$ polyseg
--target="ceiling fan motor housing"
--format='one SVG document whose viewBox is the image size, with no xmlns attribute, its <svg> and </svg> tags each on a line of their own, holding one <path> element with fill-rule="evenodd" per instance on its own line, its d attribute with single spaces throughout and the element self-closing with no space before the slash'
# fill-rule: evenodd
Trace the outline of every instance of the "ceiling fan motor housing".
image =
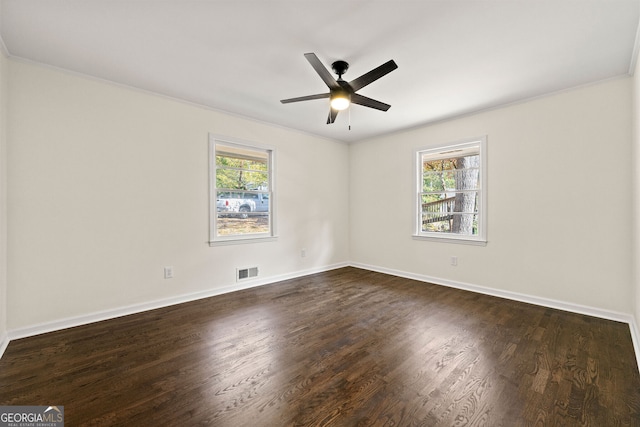
<svg viewBox="0 0 640 427">
<path fill-rule="evenodd" d="M 340 60 L 339 60 L 332 63 L 332 68 L 335 73 L 340 77 L 344 74 L 345 74 L 349 67 L 349 65 L 346 61 Z"/>
<path fill-rule="evenodd" d="M 342 98 L 346 99 L 351 103 L 351 94 L 354 93 L 348 82 L 338 78 L 337 82 L 341 88 L 331 89 L 330 92 L 330 99 L 338 98 Z"/>
</svg>

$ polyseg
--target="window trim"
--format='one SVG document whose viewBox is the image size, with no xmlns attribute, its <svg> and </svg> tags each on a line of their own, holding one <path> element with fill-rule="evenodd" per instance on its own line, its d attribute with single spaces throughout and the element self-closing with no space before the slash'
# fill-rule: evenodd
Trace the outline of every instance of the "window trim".
<svg viewBox="0 0 640 427">
<path fill-rule="evenodd" d="M 412 237 L 415 240 L 444 242 L 453 243 L 485 246 L 487 243 L 487 199 L 487 136 L 482 136 L 449 143 L 443 143 L 431 146 L 416 148 L 413 153 L 414 161 L 414 183 L 413 187 L 414 191 L 414 217 L 413 219 L 414 229 Z M 438 233 L 436 232 L 424 232 L 421 227 L 422 209 L 421 203 L 422 181 L 422 163 L 421 158 L 424 153 L 453 150 L 473 146 L 479 145 L 480 167 L 480 188 L 478 216 L 478 235 L 474 236 Z"/>
<path fill-rule="evenodd" d="M 275 149 L 271 146 L 210 133 L 208 146 L 209 150 L 209 236 L 208 242 L 209 246 L 216 246 L 276 241 L 278 237 L 276 231 L 276 211 L 275 158 Z M 269 185 L 269 202 L 270 206 L 269 225 L 269 232 L 265 233 L 253 233 L 245 235 L 239 235 L 221 236 L 217 235 L 217 209 L 216 202 L 217 198 L 216 175 L 216 148 L 217 144 L 246 149 L 264 151 L 268 151 Z"/>
</svg>

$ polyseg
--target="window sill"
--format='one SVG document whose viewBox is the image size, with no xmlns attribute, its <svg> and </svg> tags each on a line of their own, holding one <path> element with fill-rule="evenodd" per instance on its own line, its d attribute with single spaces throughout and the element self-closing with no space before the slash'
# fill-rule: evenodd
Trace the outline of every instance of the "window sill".
<svg viewBox="0 0 640 427">
<path fill-rule="evenodd" d="M 413 240 L 438 242 L 470 245 L 479 246 L 487 246 L 487 240 L 478 238 L 477 239 L 464 237 L 442 236 L 435 236 L 415 235 L 412 236 Z"/>
<path fill-rule="evenodd" d="M 266 236 L 264 237 L 244 237 L 224 239 L 219 240 L 209 241 L 208 243 L 210 247 L 219 246 L 233 245 L 240 244 L 248 244 L 255 243 L 270 242 L 277 241 L 278 236 Z"/>
</svg>

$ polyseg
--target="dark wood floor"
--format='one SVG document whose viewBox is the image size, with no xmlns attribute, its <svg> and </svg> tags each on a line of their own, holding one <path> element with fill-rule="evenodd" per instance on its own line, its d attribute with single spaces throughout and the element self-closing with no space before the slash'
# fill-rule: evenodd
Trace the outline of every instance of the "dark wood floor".
<svg viewBox="0 0 640 427">
<path fill-rule="evenodd" d="M 0 405 L 64 405 L 66 426 L 96 425 L 157 426 L 419 426 L 640 426 L 640 381 L 628 325 L 351 268 L 345 268 L 275 284 L 11 342 L 0 362 Z"/>
</svg>

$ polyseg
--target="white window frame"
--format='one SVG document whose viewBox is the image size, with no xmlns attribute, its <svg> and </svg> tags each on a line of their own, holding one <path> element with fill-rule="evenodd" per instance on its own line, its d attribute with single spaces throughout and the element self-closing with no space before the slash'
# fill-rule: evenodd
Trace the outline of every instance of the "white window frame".
<svg viewBox="0 0 640 427">
<path fill-rule="evenodd" d="M 276 227 L 275 155 L 275 148 L 265 145 L 214 134 L 209 134 L 209 245 L 214 246 L 245 243 L 253 243 L 271 241 L 277 240 Z M 217 226 L 218 216 L 216 204 L 217 197 L 216 176 L 216 150 L 218 144 L 227 147 L 235 147 L 263 152 L 267 152 L 268 156 L 269 198 L 269 232 L 261 233 L 252 233 L 232 235 L 218 235 L 217 230 Z"/>
<path fill-rule="evenodd" d="M 414 230 L 413 239 L 418 240 L 436 241 L 486 246 L 487 239 L 487 136 L 472 138 L 452 143 L 448 143 L 415 149 L 413 154 L 414 160 Z M 422 231 L 422 173 L 422 154 L 443 153 L 475 146 L 479 146 L 480 175 L 478 217 L 478 235 L 465 235 L 449 233 L 429 232 Z"/>
</svg>

